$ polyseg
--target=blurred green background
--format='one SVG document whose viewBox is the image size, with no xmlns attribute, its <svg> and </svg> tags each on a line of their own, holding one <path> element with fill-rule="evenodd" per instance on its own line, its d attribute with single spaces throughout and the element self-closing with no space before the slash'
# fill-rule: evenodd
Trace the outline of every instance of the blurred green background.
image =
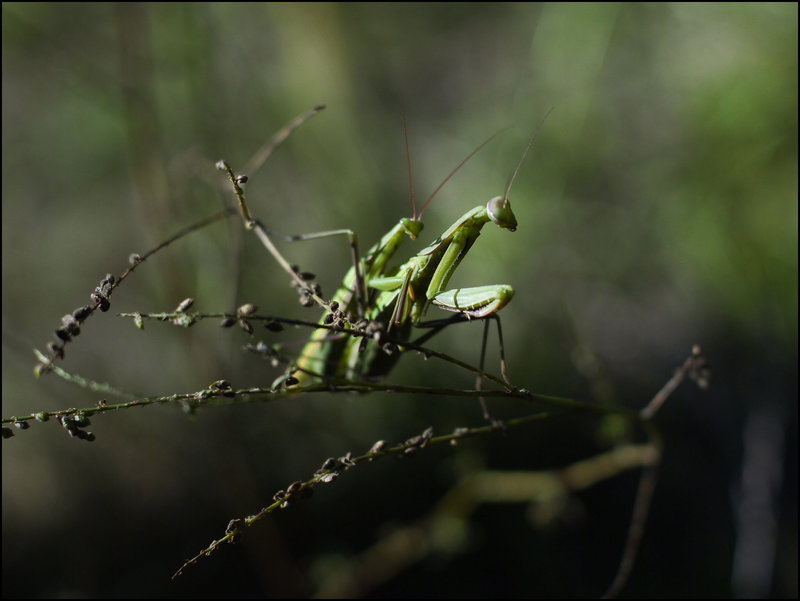
<svg viewBox="0 0 800 601">
<path fill-rule="evenodd" d="M 293 134 L 247 185 L 253 211 L 273 228 L 293 234 L 350 226 L 368 246 L 410 210 L 401 117 L 404 102 L 417 197 L 425 199 L 452 168 L 490 134 L 511 125 L 452 179 L 427 210 L 421 242 L 403 246 L 402 258 L 419 249 L 467 210 L 502 192 L 529 136 L 552 107 L 510 196 L 520 225 L 513 234 L 488 226 L 452 280 L 452 287 L 509 282 L 517 294 L 502 314 L 511 379 L 535 392 L 642 407 L 699 343 L 713 368 L 711 390 L 681 386 L 658 416 L 666 442 L 664 465 L 640 555 L 624 596 L 797 596 L 797 4 L 93 4 L 3 3 L 2 80 L 3 416 L 91 405 L 101 398 L 51 376 L 34 380 L 32 347 L 43 348 L 63 314 L 83 304 L 103 274 L 123 272 L 130 252 L 141 252 L 223 205 L 215 159 L 241 166 L 282 124 L 320 102 L 329 107 Z M 312 498 L 256 527 L 243 545 L 225 549 L 172 583 L 171 572 L 224 531 L 227 520 L 258 511 L 278 489 L 310 475 L 326 457 L 363 452 L 378 438 L 398 443 L 432 425 L 437 433 L 480 423 L 478 404 L 464 399 L 339 395 L 201 411 L 194 420 L 167 406 L 95 417 L 93 445 L 68 438 L 55 423 L 39 424 L 3 443 L 3 594 L 10 597 L 301 596 L 314 594 L 319 569 L 379 541 L 384 528 L 424 517 L 463 469 L 531 470 L 562 466 L 604 450 L 597 417 L 555 418 L 453 449 L 435 448 L 399 465 L 394 457 L 350 472 Z M 200 311 L 223 311 L 251 301 L 264 313 L 316 319 L 317 310 L 300 308 L 283 272 L 236 220 L 228 220 L 181 241 L 143 265 L 113 296 L 111 311 L 88 320 L 79 339 L 67 347 L 65 369 L 147 395 L 194 391 L 223 376 L 239 387 L 269 384 L 276 375 L 241 350 L 245 334 L 203 322 L 187 331 L 152 322 L 141 333 L 115 312 L 170 310 L 190 295 Z M 430 555 L 364 593 L 373 596 L 599 596 L 612 579 L 624 540 L 638 478 L 630 473 L 575 497 L 576 515 L 537 530 L 520 503 L 481 508 L 471 524 L 469 545 L 452 555 Z M 331 292 L 348 266 L 348 248 L 340 239 L 281 246 L 290 260 L 319 275 L 324 291 Z M 389 382 L 470 387 L 471 378 L 445 364 L 405 357 Z M 475 362 L 479 351 L 480 325 L 449 328 L 431 346 Z M 530 412 L 529 406 L 492 403 L 503 418 Z M 306 331 L 286 333 L 299 347 Z"/>
</svg>

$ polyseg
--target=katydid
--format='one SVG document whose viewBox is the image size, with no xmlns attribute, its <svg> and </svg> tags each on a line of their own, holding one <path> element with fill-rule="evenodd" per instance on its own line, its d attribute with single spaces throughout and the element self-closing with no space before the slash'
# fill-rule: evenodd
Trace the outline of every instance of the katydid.
<svg viewBox="0 0 800 601">
<path fill-rule="evenodd" d="M 377 291 L 370 300 L 365 318 L 382 326 L 395 340 L 404 341 L 409 338 L 411 325 L 419 325 L 428 303 L 469 318 L 492 317 L 512 299 L 515 290 L 509 285 L 502 284 L 450 290 L 445 289 L 450 278 L 479 235 L 483 226 L 490 221 L 509 231 L 515 231 L 517 223 L 508 198 L 516 176 L 539 130 L 531 138 L 510 180 L 503 197 L 494 197 L 484 206 L 475 207 L 463 215 L 431 244 L 404 264 L 384 274 L 385 265 L 406 234 L 415 239 L 423 224 L 416 219 L 402 220 L 373 247 L 363 260 L 364 285 Z M 345 335 L 332 335 L 329 329 L 317 329 L 301 353 L 297 365 L 300 369 L 296 376 L 302 385 L 310 380 L 311 375 L 352 379 L 375 379 L 388 375 L 400 353 L 387 356 L 373 339 L 363 344 L 362 338 Z M 344 307 L 349 314 L 356 280 L 355 266 L 348 271 L 342 285 L 332 299 Z"/>
</svg>

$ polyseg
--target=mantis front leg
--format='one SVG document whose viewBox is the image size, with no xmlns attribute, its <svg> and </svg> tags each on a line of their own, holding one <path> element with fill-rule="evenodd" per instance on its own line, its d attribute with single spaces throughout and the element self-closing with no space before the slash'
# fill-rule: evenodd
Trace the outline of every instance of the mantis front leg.
<svg viewBox="0 0 800 601">
<path fill-rule="evenodd" d="M 488 317 L 497 313 L 513 298 L 514 290 L 512 286 L 504 284 L 491 285 L 467 288 L 460 288 L 443 291 L 434 295 L 430 300 L 432 304 L 445 310 L 464 314 L 471 317 L 480 318 Z"/>
</svg>

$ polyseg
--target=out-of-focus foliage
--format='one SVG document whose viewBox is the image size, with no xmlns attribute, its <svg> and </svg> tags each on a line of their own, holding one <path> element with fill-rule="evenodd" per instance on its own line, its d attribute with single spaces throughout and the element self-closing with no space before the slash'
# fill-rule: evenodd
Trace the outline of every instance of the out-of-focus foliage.
<svg viewBox="0 0 800 601">
<path fill-rule="evenodd" d="M 410 210 L 400 109 L 405 104 L 417 202 L 423 201 L 453 167 L 488 135 L 512 125 L 454 176 L 425 213 L 424 245 L 468 209 L 502 192 L 529 136 L 553 106 L 510 197 L 521 227 L 513 234 L 487 228 L 453 279 L 453 286 L 513 283 L 517 296 L 503 312 L 511 378 L 534 391 L 642 406 L 698 342 L 715 368 L 711 392 L 675 395 L 664 414 L 668 461 L 651 523 L 656 542 L 645 548 L 631 590 L 642 595 L 729 595 L 737 542 L 736 495 L 744 450 L 741 430 L 754 410 L 765 407 L 784 424 L 785 458 L 796 456 L 797 274 L 797 4 L 115 4 L 3 3 L 3 416 L 88 404 L 87 395 L 51 378 L 33 381 L 31 346 L 42 347 L 63 314 L 82 304 L 103 274 L 123 271 L 128 253 L 146 250 L 187 224 L 218 210 L 222 199 L 213 162 L 222 157 L 239 167 L 284 122 L 320 102 L 329 107 L 291 136 L 247 185 L 253 209 L 269 226 L 292 233 L 351 226 L 367 246 Z M 391 435 L 401 440 L 434 422 L 443 429 L 479 417 L 472 404 L 339 398 L 290 406 L 211 412 L 192 422 L 166 409 L 96 420 L 97 444 L 80 445 L 43 424 L 3 443 L 4 575 L 4 594 L 162 595 L 169 589 L 159 580 L 219 532 L 227 519 L 257 510 L 276 489 L 314 470 L 317 461 Z M 275 377 L 239 350 L 242 340 L 208 325 L 185 332 L 150 323 L 142 333 L 110 315 L 87 325 L 81 341 L 68 348 L 66 368 L 143 393 L 193 391 L 222 376 L 244 386 Z M 303 316 L 283 275 L 235 220 L 180 243 L 148 264 L 116 292 L 111 312 L 168 310 L 189 295 L 203 311 L 229 310 L 248 300 L 268 313 Z M 213 594 L 303 594 L 299 573 L 318 553 L 355 550 L 375 537 L 380 522 L 423 513 L 445 486 L 410 470 L 424 494 L 410 507 L 375 499 L 377 509 L 365 507 L 367 487 L 384 488 L 370 475 L 337 484 L 340 506 L 325 498 L 278 517 L 264 545 L 286 545 L 287 584 L 257 568 L 269 551 L 254 552 L 237 585 L 214 581 Z M 610 540 L 578 528 L 535 550 L 552 566 L 529 576 L 540 556 L 508 543 L 508 557 L 490 543 L 496 522 L 482 524 L 494 561 L 442 568 L 472 574 L 464 588 L 442 588 L 440 594 L 533 595 L 598 595 L 610 577 L 626 526 L 632 485 L 611 492 L 625 498 Z M 594 425 L 544 425 L 524 441 L 477 445 L 494 467 L 526 469 L 564 463 L 591 452 Z M 796 595 L 796 473 L 796 459 L 786 459 L 777 566 L 764 594 Z M 330 292 L 347 267 L 347 245 L 335 240 L 286 247 L 289 258 L 319 275 Z M 472 386 L 469 377 L 408 356 L 398 369 L 397 381 Z M 476 361 L 480 335 L 476 325 L 442 334 L 441 348 Z M 390 596 L 425 590 L 443 574 L 428 565 L 385 589 Z M 323 534 L 314 511 L 347 505 L 348 514 L 330 517 L 358 531 Z M 213 559 L 178 586 L 192 595 L 218 573 Z M 161 555 L 154 548 L 162 527 L 172 541 Z M 586 537 L 606 543 L 575 554 Z M 367 525 L 355 528 L 352 520 L 374 513 Z M 33 568 L 53 577 L 31 580 Z M 595 506 L 586 522 L 603 520 Z"/>
</svg>

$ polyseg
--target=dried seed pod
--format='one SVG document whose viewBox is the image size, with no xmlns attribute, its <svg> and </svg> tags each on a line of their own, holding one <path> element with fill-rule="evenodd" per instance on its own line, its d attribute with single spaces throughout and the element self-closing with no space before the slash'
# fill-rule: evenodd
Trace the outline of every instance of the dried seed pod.
<svg viewBox="0 0 800 601">
<path fill-rule="evenodd" d="M 91 313 L 91 308 L 87 305 L 78 308 L 73 311 L 72 315 L 79 323 L 85 320 Z"/>
<path fill-rule="evenodd" d="M 247 175 L 241 174 L 236 177 L 236 182 L 239 184 L 245 184 L 249 181 L 247 180 L 249 179 Z"/>
<path fill-rule="evenodd" d="M 348 467 L 354 466 L 356 465 L 352 458 L 352 452 L 348 452 L 347 454 L 338 458 L 338 462 L 342 465 Z"/>
<path fill-rule="evenodd" d="M 137 253 L 131 253 L 128 258 L 128 261 L 131 266 L 134 266 L 141 262 L 141 256 Z"/>
<path fill-rule="evenodd" d="M 434 431 L 433 427 L 429 427 L 422 433 L 422 437 L 423 441 L 421 446 L 423 447 L 427 445 L 429 441 L 433 438 L 434 432 Z"/>
<path fill-rule="evenodd" d="M 404 443 L 404 445 L 406 445 L 410 447 L 415 447 L 419 445 L 422 440 L 422 439 L 421 435 L 417 435 L 407 439 Z"/>
<path fill-rule="evenodd" d="M 193 315 L 182 313 L 170 319 L 170 322 L 175 325 L 188 328 L 192 326 L 196 321 Z"/>
<path fill-rule="evenodd" d="M 104 296 L 107 296 L 111 289 L 113 285 L 113 277 L 111 274 L 107 274 L 99 283 L 95 289 L 95 291 Z"/>
<path fill-rule="evenodd" d="M 209 386 L 210 389 L 215 390 L 228 390 L 232 388 L 230 382 L 224 379 L 220 379 L 211 383 Z"/>
<path fill-rule="evenodd" d="M 265 324 L 265 328 L 272 332 L 280 332 L 284 330 L 283 325 L 278 322 L 274 321 L 267 321 Z"/>
<path fill-rule="evenodd" d="M 368 452 L 370 454 L 377 453 L 382 451 L 386 448 L 387 444 L 385 440 L 380 440 L 373 444 L 373 445 Z"/>
<path fill-rule="evenodd" d="M 80 328 L 78 322 L 72 314 L 67 314 L 62 317 L 62 324 L 66 329 L 72 336 L 76 336 L 80 334 Z"/>
<path fill-rule="evenodd" d="M 334 469 L 338 466 L 338 461 L 334 458 L 330 458 L 326 459 L 322 466 L 321 465 L 320 471 L 329 471 Z"/>
<path fill-rule="evenodd" d="M 228 534 L 239 528 L 240 524 L 242 524 L 243 520 L 239 518 L 235 518 L 230 520 L 226 528 L 226 534 Z"/>
<path fill-rule="evenodd" d="M 188 297 L 181 301 L 176 308 L 174 312 L 178 313 L 182 313 L 189 309 L 194 303 L 194 298 Z"/>
<path fill-rule="evenodd" d="M 220 321 L 219 325 L 224 328 L 228 328 L 232 326 L 236 323 L 236 319 L 231 317 L 225 317 Z"/>
<path fill-rule="evenodd" d="M 107 286 L 101 282 L 101 285 L 95 288 L 93 292 L 90 295 L 91 300 L 95 303 L 99 305 L 100 310 L 104 312 L 108 310 L 110 304 L 107 297 L 108 291 Z"/>
<path fill-rule="evenodd" d="M 292 495 L 297 493 L 301 488 L 303 483 L 300 481 L 294 481 L 287 489 L 286 494 L 288 495 Z"/>
<path fill-rule="evenodd" d="M 257 310 L 257 308 L 254 304 L 250 303 L 246 303 L 237 308 L 237 313 L 240 315 L 245 316 L 254 314 Z"/>
<path fill-rule="evenodd" d="M 226 535 L 233 534 L 229 540 L 228 538 L 228 543 L 233 544 L 240 542 L 243 536 L 242 530 L 240 528 L 241 525 L 244 524 L 244 520 L 238 518 L 230 520 L 226 528 Z"/>
<path fill-rule="evenodd" d="M 71 340 L 71 336 L 65 327 L 62 327 L 55 330 L 56 336 L 65 342 L 69 342 Z"/>
<path fill-rule="evenodd" d="M 253 328 L 250 322 L 244 319 L 240 319 L 239 318 L 238 323 L 241 329 L 249 335 L 253 335 Z"/>
<path fill-rule="evenodd" d="M 15 427 L 21 430 L 25 430 L 29 428 L 30 424 L 26 421 L 15 421 L 14 424 Z"/>
</svg>

